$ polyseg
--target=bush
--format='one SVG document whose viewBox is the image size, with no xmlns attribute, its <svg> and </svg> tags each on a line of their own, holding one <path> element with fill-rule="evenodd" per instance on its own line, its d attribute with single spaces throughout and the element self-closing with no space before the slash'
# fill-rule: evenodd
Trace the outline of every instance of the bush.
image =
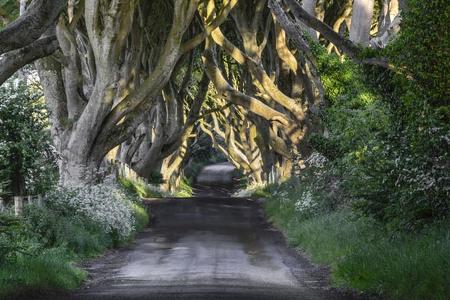
<svg viewBox="0 0 450 300">
<path fill-rule="evenodd" d="M 112 233 L 116 234 L 121 238 L 129 236 L 134 229 L 134 219 L 132 213 L 132 202 L 128 195 L 122 190 L 118 184 L 108 180 L 103 183 L 99 184 L 80 187 L 62 188 L 46 195 L 45 202 L 54 210 L 60 211 L 64 214 L 70 214 L 77 215 L 88 218 L 100 226 L 107 233 Z"/>
<path fill-rule="evenodd" d="M 0 265 L 14 260 L 17 256 L 22 254 L 31 255 L 37 252 L 41 248 L 41 244 L 36 240 L 36 236 L 26 230 L 27 229 L 19 218 L 4 214 L 0 214 Z"/>
<path fill-rule="evenodd" d="M 450 61 L 447 56 L 450 50 L 450 34 L 448 28 L 450 21 L 450 7 L 447 0 L 432 0 L 428 1 L 416 0 L 408 0 L 407 6 L 408 8 L 402 15 L 402 21 L 401 30 L 395 42 L 388 47 L 387 53 L 392 61 L 403 69 L 415 79 L 412 81 L 405 81 L 407 90 L 412 90 L 433 107 L 446 106 L 450 105 L 450 76 L 449 72 L 450 68 Z"/>
<path fill-rule="evenodd" d="M 325 90 L 325 96 L 330 105 L 326 110 L 323 120 L 330 136 L 312 136 L 310 142 L 318 152 L 331 160 L 339 192 L 353 202 L 358 213 L 376 218 L 393 230 L 420 230 L 424 225 L 447 217 L 450 210 L 450 179 L 449 174 L 450 118 L 450 109 L 442 101 L 437 106 L 438 98 L 445 101 L 449 89 L 442 89 L 442 80 L 435 85 L 427 81 L 443 75 L 441 68 L 448 60 L 435 67 L 435 61 L 442 61 L 443 55 L 439 56 L 445 46 L 441 38 L 435 34 L 442 29 L 445 22 L 441 20 L 431 25 L 435 31 L 428 36 L 425 31 L 420 33 L 413 47 L 405 47 L 415 35 L 416 29 L 412 22 L 428 22 L 432 16 L 424 11 L 439 9 L 439 5 L 431 1 L 413 1 L 407 4 L 410 9 L 404 14 L 405 19 L 399 39 L 383 53 L 408 72 L 393 74 L 379 68 L 358 66 L 347 60 L 341 63 L 336 55 L 329 55 L 322 46 L 315 44 L 311 47 L 317 59 L 321 77 Z M 415 64 L 421 59 L 423 54 L 428 63 Z M 435 42 L 436 53 L 427 49 Z M 407 75 L 408 73 L 419 76 L 412 81 Z M 322 180 L 319 175 L 314 177 L 316 182 Z M 305 192 L 305 199 L 312 199 L 309 195 Z M 424 76 L 428 71 L 429 77 Z"/>
<path fill-rule="evenodd" d="M 448 214 L 450 206 L 450 180 L 448 176 L 448 163 L 449 159 L 447 138 L 444 128 L 433 128 L 425 127 L 423 133 L 415 133 L 416 138 L 420 140 L 420 144 L 415 144 L 409 131 L 405 131 L 399 135 L 392 133 L 389 138 L 368 146 L 366 150 L 358 157 L 353 169 L 347 173 L 348 185 L 356 199 L 355 207 L 366 215 L 370 215 L 382 221 L 393 229 L 405 229 L 412 230 L 419 229 L 428 223 L 445 218 Z"/>
<path fill-rule="evenodd" d="M 46 247 L 65 245 L 71 250 L 79 254 L 88 255 L 98 253 L 109 247 L 127 241 L 133 233 L 143 228 L 148 222 L 148 214 L 140 205 L 140 200 L 136 195 L 128 193 L 117 184 L 109 181 L 86 188 L 63 188 L 48 194 L 44 199 L 46 206 L 42 208 L 30 205 L 25 214 L 25 219 L 31 230 L 39 234 Z"/>
<path fill-rule="evenodd" d="M 32 205 L 27 207 L 25 215 L 25 221 L 30 231 L 39 235 L 39 240 L 45 248 L 58 247 L 64 247 L 82 257 L 91 256 L 100 253 L 106 249 L 111 247 L 119 242 L 114 240 L 114 236 L 105 232 L 101 226 L 85 216 L 76 215 L 64 209 L 58 209 L 52 206 L 42 207 Z"/>
</svg>

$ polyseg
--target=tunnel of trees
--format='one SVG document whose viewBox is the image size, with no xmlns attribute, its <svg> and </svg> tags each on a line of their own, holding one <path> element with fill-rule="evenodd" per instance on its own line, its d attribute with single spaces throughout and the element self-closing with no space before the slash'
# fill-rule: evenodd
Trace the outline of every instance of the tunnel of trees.
<svg viewBox="0 0 450 300">
<path fill-rule="evenodd" d="M 3 167 L 11 194 L 27 194 L 26 182 L 38 182 L 48 166 L 33 167 L 33 157 L 43 156 L 41 160 L 57 166 L 59 185 L 73 186 L 96 181 L 102 169 L 117 161 L 126 164 L 142 178 L 162 177 L 165 189 L 177 189 L 199 141 L 205 141 L 230 162 L 252 183 L 281 182 L 293 176 L 307 176 L 308 162 L 317 155 L 340 164 L 341 176 L 352 196 L 366 199 L 364 210 L 377 214 L 388 214 L 385 207 L 398 208 L 402 200 L 411 219 L 433 218 L 446 215 L 448 208 L 448 122 L 449 116 L 448 33 L 445 29 L 449 10 L 443 1 L 356 0 L 308 1 L 281 0 L 224 1 L 176 0 L 170 1 L 24 0 L 2 2 L 0 41 L 0 83 L 26 81 L 33 76 L 39 83 L 36 93 L 44 93 L 46 111 L 25 101 L 33 95 L 21 95 L 25 100 L 12 100 L 4 87 L 4 115 L 13 119 L 10 123 L 4 121 L 2 132 L 11 143 L 20 140 L 20 128 L 14 128 L 14 114 L 30 116 L 22 125 L 38 135 L 25 141 L 28 145 L 5 147 Z M 50 125 L 51 142 L 45 143 L 40 132 Z M 440 9 L 444 9 L 443 18 L 432 18 Z M 23 105 L 25 112 L 21 112 L 13 105 Z"/>
<path fill-rule="evenodd" d="M 381 206 L 374 198 L 381 194 L 393 192 L 406 199 L 417 218 L 439 216 L 448 210 L 448 107 L 448 33 L 445 29 L 446 17 L 434 19 L 432 14 L 445 7 L 443 16 L 447 16 L 448 6 L 439 1 L 354 0 L 317 1 L 271 0 L 240 1 L 236 0 L 111 1 L 83 0 L 75 1 L 2 1 L 1 13 L 3 28 L 0 32 L 0 82 L 21 78 L 38 77 L 51 129 L 51 143 L 44 145 L 28 141 L 46 153 L 43 160 L 52 160 L 57 166 L 60 186 L 71 186 L 95 181 L 99 173 L 113 161 L 125 163 L 141 177 L 151 180 L 159 173 L 167 189 L 177 189 L 191 158 L 193 146 L 204 139 L 248 178 L 248 183 L 282 182 L 294 175 L 301 176 L 312 154 L 319 154 L 330 160 L 345 162 L 342 173 L 352 173 L 352 190 L 355 197 L 367 190 L 368 206 Z M 11 149 L 5 152 L 5 167 L 12 194 L 26 194 L 24 169 L 32 164 L 30 151 L 21 155 Z M 17 136 L 21 134 L 4 129 L 5 136 Z M 423 199 L 418 207 L 412 203 L 416 197 Z"/>
<path fill-rule="evenodd" d="M 274 169 L 280 178 L 288 178 L 293 170 L 300 168 L 313 149 L 311 136 L 322 136 L 327 129 L 321 118 L 328 102 L 311 45 L 319 42 L 332 51 L 361 63 L 376 65 L 396 71 L 407 67 L 377 56 L 366 58 L 361 54 L 370 43 L 372 51 L 384 48 L 399 30 L 399 13 L 402 3 L 398 1 L 377 1 L 376 12 L 372 1 L 336 1 L 326 2 L 306 1 L 301 5 L 295 1 L 184 1 L 68 1 L 33 1 L 21 16 L 1 31 L 1 48 L 3 55 L 1 77 L 3 82 L 20 67 L 35 61 L 51 120 L 52 140 L 59 157 L 59 180 L 63 185 L 89 180 L 108 157 L 128 163 L 142 178 L 159 171 L 170 182 L 180 176 L 193 139 L 200 134 L 208 134 L 215 145 L 237 168 L 257 182 L 263 182 Z"/>
<path fill-rule="evenodd" d="M 102 171 L 119 162 L 127 165 L 139 176 L 150 181 L 159 176 L 165 190 L 176 190 L 190 170 L 194 158 L 213 151 L 233 164 L 247 180 L 247 185 L 285 182 L 296 178 L 299 185 L 308 180 L 331 199 L 331 207 L 349 202 L 361 213 L 401 229 L 417 229 L 428 223 L 447 218 L 450 203 L 449 148 L 450 144 L 449 4 L 444 0 L 161 0 L 19 0 L 0 0 L 0 185 L 8 195 L 23 195 L 48 191 L 56 182 L 63 188 L 101 181 Z M 324 163 L 333 167 L 317 175 L 314 168 Z M 43 95 L 44 102 L 35 101 Z"/>
</svg>

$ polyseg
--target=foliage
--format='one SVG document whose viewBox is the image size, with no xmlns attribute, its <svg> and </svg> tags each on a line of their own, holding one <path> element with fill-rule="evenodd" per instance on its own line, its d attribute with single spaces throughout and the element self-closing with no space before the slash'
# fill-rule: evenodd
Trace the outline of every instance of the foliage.
<svg viewBox="0 0 450 300">
<path fill-rule="evenodd" d="M 0 264 L 3 264 L 8 261 L 13 259 L 19 255 L 25 254 L 26 255 L 30 255 L 36 252 L 40 248 L 40 244 L 36 240 L 34 236 L 27 231 L 24 225 L 19 219 L 13 216 L 8 215 L 4 214 L 0 214 Z"/>
<path fill-rule="evenodd" d="M 425 90 L 433 87 L 419 87 L 416 80 L 408 79 L 405 73 L 393 74 L 379 68 L 358 66 L 347 60 L 340 62 L 337 56 L 327 54 L 324 48 L 316 43 L 311 46 L 317 59 L 321 78 L 326 92 L 325 96 L 330 104 L 324 115 L 324 122 L 329 132 L 328 137 L 312 136 L 310 140 L 316 150 L 331 160 L 341 183 L 340 188 L 354 203 L 357 210 L 362 213 L 377 218 L 394 230 L 403 229 L 414 230 L 420 228 L 425 224 L 444 217 L 449 213 L 450 181 L 448 174 L 450 160 L 448 151 L 450 139 L 450 127 L 447 121 L 444 105 L 433 109 L 430 94 Z M 394 62 L 401 64 L 401 55 L 417 56 L 416 50 L 402 47 L 401 53 L 394 51 L 403 43 L 402 36 L 385 52 L 391 55 Z M 412 10 L 406 14 L 406 18 L 418 17 L 415 10 L 425 5 L 411 2 Z M 408 35 L 412 25 L 406 21 L 402 35 Z M 414 42 L 416 46 L 421 43 L 423 48 L 430 40 L 425 38 Z"/>
<path fill-rule="evenodd" d="M 19 8 L 18 1 L 12 0 L 0 0 L 0 30 L 19 15 Z"/>
<path fill-rule="evenodd" d="M 323 120 L 328 132 L 327 136 L 313 136 L 309 139 L 316 151 L 298 178 L 293 178 L 281 185 L 266 187 L 262 193 L 267 198 L 266 211 L 271 220 L 285 232 L 291 244 L 304 250 L 317 262 L 330 265 L 334 283 L 385 296 L 391 299 L 447 299 L 450 291 L 449 261 L 450 236 L 448 215 L 450 206 L 449 148 L 450 138 L 448 95 L 448 34 L 445 30 L 449 15 L 447 6 L 441 1 L 417 1 L 408 1 L 408 10 L 403 14 L 404 20 L 400 37 L 383 52 L 400 72 L 394 73 L 376 67 L 358 66 L 347 60 L 340 61 L 337 56 L 327 54 L 324 48 L 316 43 L 312 45 L 329 105 L 325 112 Z M 373 55 L 372 51 L 364 51 L 368 55 Z M 435 21 L 436 15 L 443 17 Z"/>
<path fill-rule="evenodd" d="M 46 207 L 28 206 L 25 215 L 25 220 L 30 230 L 39 235 L 40 242 L 46 247 L 55 247 L 64 246 L 79 255 L 88 256 L 101 252 L 108 248 L 126 242 L 133 233 L 143 229 L 148 222 L 149 216 L 135 195 L 131 195 L 114 183 L 107 182 L 90 188 L 82 192 L 76 188 L 53 191 L 45 199 Z"/>
<path fill-rule="evenodd" d="M 357 206 L 363 213 L 371 215 L 388 223 L 391 227 L 413 229 L 422 227 L 425 223 L 444 218 L 448 215 L 450 207 L 449 147 L 450 143 L 450 121 L 449 90 L 450 78 L 447 71 L 450 66 L 447 56 L 450 38 L 446 29 L 450 14 L 449 7 L 442 1 L 408 1 L 408 9 L 403 15 L 402 29 L 396 41 L 389 46 L 386 52 L 392 62 L 403 71 L 399 74 L 388 74 L 376 69 L 367 73 L 379 87 L 378 91 L 389 105 L 392 116 L 390 129 L 374 140 L 369 140 L 366 151 L 360 154 L 349 181 L 355 194 L 359 199 Z M 437 13 L 441 17 L 436 19 Z"/>
<path fill-rule="evenodd" d="M 333 281 L 335 285 L 355 288 L 362 291 L 384 295 L 389 299 L 446 299 L 450 290 L 450 277 L 448 271 L 450 267 L 448 252 L 450 245 L 450 227 L 448 223 L 439 223 L 429 227 L 419 233 L 400 233 L 395 236 L 384 230 L 382 226 L 372 219 L 356 217 L 350 210 L 344 209 L 326 213 L 317 214 L 312 218 L 305 218 L 295 209 L 299 199 L 292 186 L 283 185 L 274 196 L 268 199 L 265 205 L 267 216 L 280 228 L 286 233 L 289 242 L 292 246 L 302 248 L 316 263 L 327 264 L 331 266 Z"/>
<path fill-rule="evenodd" d="M 267 185 L 262 191 L 258 191 L 253 195 L 262 195 L 266 197 L 279 199 L 278 213 L 284 217 L 280 218 L 280 222 L 289 222 L 293 219 L 305 220 L 349 206 L 347 195 L 343 192 L 342 185 L 338 168 L 331 162 L 319 153 L 314 152 L 309 159 L 305 161 L 308 166 L 299 177 L 293 177 L 286 181 L 278 185 Z"/>
<path fill-rule="evenodd" d="M 40 207 L 32 205 L 27 207 L 25 220 L 29 229 L 39 237 L 39 241 L 44 248 L 61 247 L 65 247 L 69 250 L 81 256 L 90 256 L 103 251 L 118 243 L 113 235 L 105 232 L 101 226 L 87 217 L 72 213 L 69 209 L 49 203 L 46 207 Z"/>
<path fill-rule="evenodd" d="M 422 227 L 425 223 L 444 218 L 448 215 L 450 204 L 450 197 L 448 170 L 448 134 L 441 128 L 425 128 L 423 130 L 429 133 L 417 133 L 413 136 L 406 130 L 397 134 L 391 133 L 388 138 L 374 145 L 369 145 L 366 151 L 357 158 L 358 162 L 349 174 L 348 185 L 357 199 L 355 203 L 357 208 L 367 215 L 371 215 L 386 222 L 393 228 L 414 229 Z M 413 139 L 417 139 L 421 144 L 414 143 Z M 440 131 L 440 135 L 435 133 Z"/>
<path fill-rule="evenodd" d="M 51 246 L 42 237 L 39 232 L 42 228 L 34 228 L 29 220 L 24 221 L 15 217 L 0 213 L 0 297 L 7 297 L 13 295 L 18 296 L 24 293 L 41 291 L 51 289 L 71 289 L 77 287 L 85 277 L 85 272 L 73 266 L 72 262 L 75 257 L 72 251 L 67 248 L 74 245 L 69 241 L 76 239 L 72 234 L 77 234 L 77 236 L 81 236 L 79 232 L 75 231 L 68 231 L 67 228 L 72 226 L 70 218 L 42 219 L 42 217 L 55 217 L 50 211 L 46 211 L 48 215 L 39 214 L 39 223 L 50 222 L 55 225 L 52 229 L 58 230 L 61 234 L 57 237 L 64 240 L 57 243 Z M 51 234 L 48 231 L 44 233 L 48 236 Z M 83 251 L 78 254 L 83 256 Z"/>
<path fill-rule="evenodd" d="M 408 8 L 402 16 L 402 21 L 401 30 L 398 37 L 395 42 L 390 45 L 388 52 L 390 59 L 397 65 L 405 69 L 413 77 L 413 81 L 408 83 L 406 88 L 415 90 L 417 94 L 424 96 L 428 104 L 435 107 L 441 106 L 450 105 L 450 76 L 449 72 L 450 68 L 450 61 L 447 56 L 450 50 L 450 33 L 448 29 L 448 25 L 450 21 L 450 7 L 447 0 L 433 0 L 429 1 L 413 0 L 408 0 Z"/>
<path fill-rule="evenodd" d="M 132 203 L 134 219 L 135 219 L 135 232 L 139 232 L 143 230 L 148 224 L 150 219 L 150 216 L 146 209 L 141 205 L 137 203 Z"/>
<path fill-rule="evenodd" d="M 6 189 L 7 193 L 41 193 L 49 189 L 55 181 L 55 156 L 51 145 L 50 136 L 48 128 L 48 116 L 43 105 L 40 91 L 35 88 L 29 87 L 23 82 L 14 78 L 0 87 L 0 171 L 0 181 L 8 181 L 12 187 Z"/>
</svg>

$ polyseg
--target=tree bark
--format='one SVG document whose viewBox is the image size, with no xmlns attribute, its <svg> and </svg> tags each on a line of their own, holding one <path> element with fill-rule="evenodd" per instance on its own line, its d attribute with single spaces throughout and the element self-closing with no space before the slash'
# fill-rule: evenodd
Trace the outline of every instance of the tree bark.
<svg viewBox="0 0 450 300">
<path fill-rule="evenodd" d="M 37 40 L 33 42 L 29 45 L 23 48 L 16 50 L 11 51 L 0 56 L 0 85 L 13 75 L 15 72 L 19 70 L 26 65 L 31 63 L 40 58 L 48 56 L 55 52 L 59 47 L 58 41 L 57 41 L 55 35 L 50 37 L 45 37 Z"/>
<path fill-rule="evenodd" d="M 0 33 L 0 54 L 27 46 L 42 36 L 42 35 L 50 26 L 54 24 L 60 13 L 66 5 L 67 0 L 33 0 L 23 15 L 22 15 L 16 20 L 6 26 Z"/>
<path fill-rule="evenodd" d="M 370 38 L 370 32 L 372 21 L 374 5 L 374 0 L 354 0 L 352 12 L 351 24 L 350 31 L 350 40 L 355 43 L 363 46 L 367 46 L 369 42 Z"/>
<path fill-rule="evenodd" d="M 312 16 L 316 17 L 316 8 L 317 0 L 303 0 L 302 2 L 302 6 L 305 11 Z M 314 40 L 318 41 L 318 32 L 313 29 L 314 28 L 309 28 L 309 33 Z"/>
</svg>

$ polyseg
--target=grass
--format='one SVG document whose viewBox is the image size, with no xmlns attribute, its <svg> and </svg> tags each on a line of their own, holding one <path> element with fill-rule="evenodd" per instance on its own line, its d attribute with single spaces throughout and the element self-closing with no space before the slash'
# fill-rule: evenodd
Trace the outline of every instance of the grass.
<svg viewBox="0 0 450 300">
<path fill-rule="evenodd" d="M 122 177 L 118 180 L 124 188 L 129 192 L 137 195 L 142 198 L 161 198 L 165 196 L 170 196 L 182 198 L 187 198 L 192 197 L 193 193 L 192 184 L 191 185 L 192 180 L 185 177 L 182 177 L 178 185 L 174 191 L 168 192 L 164 192 L 158 187 L 151 184 L 146 184 L 140 181 L 130 179 L 128 178 Z"/>
<path fill-rule="evenodd" d="M 190 180 L 185 177 L 181 178 L 180 182 L 173 194 L 174 197 L 185 198 L 187 198 L 192 197 L 193 193 L 193 191 Z"/>
<path fill-rule="evenodd" d="M 143 207 L 135 203 L 133 203 L 133 210 L 135 218 L 135 231 L 138 232 L 142 231 L 147 225 L 149 223 L 150 217 L 150 216 L 147 210 Z"/>
<path fill-rule="evenodd" d="M 435 224 L 418 233 L 399 233 L 394 236 L 388 233 L 378 224 L 367 218 L 356 218 L 350 210 L 342 210 L 305 219 L 298 218 L 292 205 L 277 198 L 270 198 L 266 204 L 266 211 L 271 220 L 286 234 L 289 242 L 292 246 L 303 249 L 316 263 L 330 265 L 332 273 L 332 278 L 335 285 L 353 288 L 363 291 L 382 295 L 389 299 L 406 299 L 410 300 L 421 299 L 449 299 L 450 291 L 450 222 Z"/>
<path fill-rule="evenodd" d="M 238 197 L 252 197 L 261 198 L 270 197 L 269 184 L 265 184 L 255 183 L 248 184 L 247 185 L 245 181 L 241 183 L 243 186 L 238 191 L 233 194 L 233 196 Z"/>
<path fill-rule="evenodd" d="M 0 271 L 0 297 L 10 297 L 11 295 L 18 296 L 25 294 L 45 293 L 49 290 L 68 290 L 77 288 L 86 277 L 86 272 L 74 266 L 71 261 L 72 258 L 67 254 L 66 249 L 59 248 L 48 249 L 37 256 L 22 255 L 17 257 L 15 261 L 2 264 Z"/>
<path fill-rule="evenodd" d="M 146 184 L 139 181 L 132 180 L 127 178 L 121 177 L 119 181 L 124 188 L 129 192 L 137 194 L 139 197 L 144 198 L 159 198 L 163 197 L 163 194 L 156 187 L 149 184 Z"/>
</svg>

